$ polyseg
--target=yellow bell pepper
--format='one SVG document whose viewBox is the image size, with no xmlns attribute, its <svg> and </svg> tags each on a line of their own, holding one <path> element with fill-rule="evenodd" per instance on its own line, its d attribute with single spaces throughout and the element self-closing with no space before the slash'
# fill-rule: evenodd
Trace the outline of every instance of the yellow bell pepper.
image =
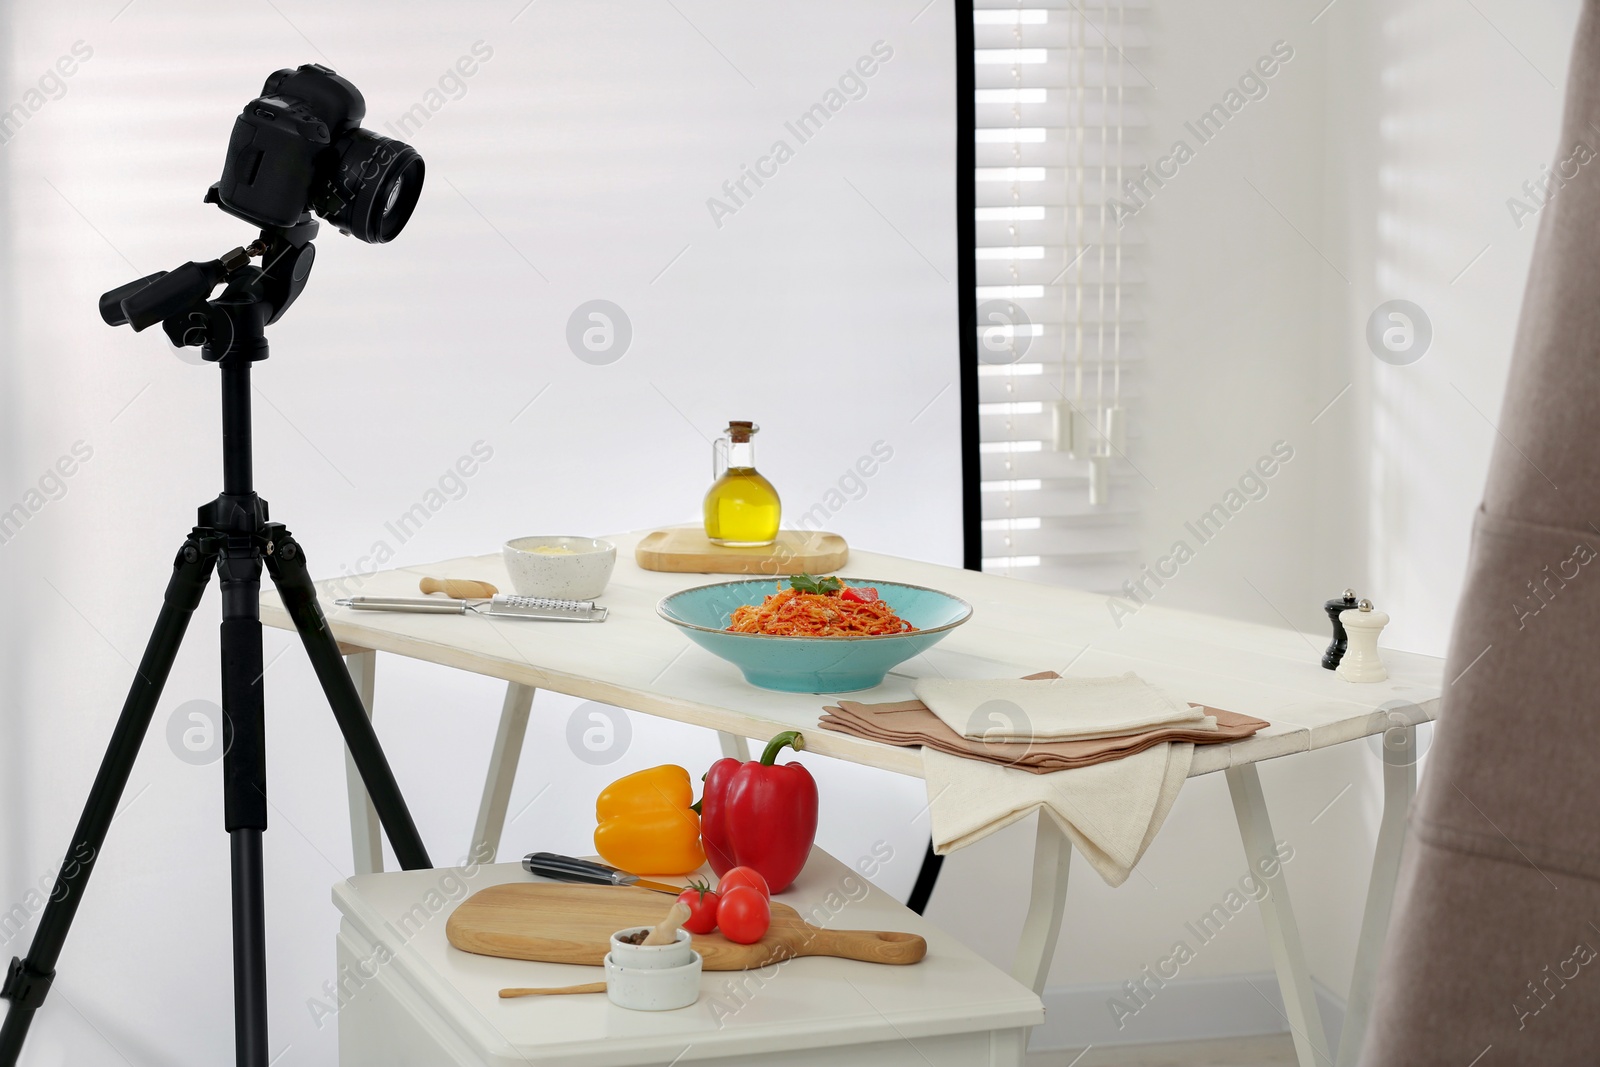
<svg viewBox="0 0 1600 1067">
<path fill-rule="evenodd" d="M 702 866 L 706 859 L 700 841 L 700 816 L 692 809 L 693 789 L 688 771 L 679 765 L 664 765 L 630 774 L 610 784 L 599 796 L 596 804 L 597 828 L 594 835 L 595 850 L 608 863 L 632 874 L 680 875 L 690 873 Z"/>
</svg>

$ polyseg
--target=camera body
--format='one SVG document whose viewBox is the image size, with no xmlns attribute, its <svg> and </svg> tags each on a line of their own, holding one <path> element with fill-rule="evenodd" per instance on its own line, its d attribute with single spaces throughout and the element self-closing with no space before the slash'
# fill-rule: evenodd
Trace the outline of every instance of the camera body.
<svg viewBox="0 0 1600 1067">
<path fill-rule="evenodd" d="M 406 224 L 420 194 L 425 171 L 421 157 L 412 147 L 360 128 L 366 112 L 364 98 L 352 83 L 321 64 L 308 64 L 278 71 L 267 78 L 260 96 L 246 104 L 234 126 L 220 181 L 206 195 L 224 211 L 262 227 L 289 228 L 310 209 L 347 234 L 370 243 L 387 243 Z"/>
</svg>

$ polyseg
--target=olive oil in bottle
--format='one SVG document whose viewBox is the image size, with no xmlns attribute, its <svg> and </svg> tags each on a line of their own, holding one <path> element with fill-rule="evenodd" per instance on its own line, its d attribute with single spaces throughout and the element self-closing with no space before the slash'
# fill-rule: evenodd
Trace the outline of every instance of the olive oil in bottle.
<svg viewBox="0 0 1600 1067">
<path fill-rule="evenodd" d="M 704 525 L 707 536 L 715 544 L 733 547 L 772 545 L 778 533 L 781 516 L 781 505 L 777 490 L 755 469 L 752 437 L 760 428 L 750 421 L 733 421 L 713 445 L 713 472 L 715 480 L 704 499 Z"/>
</svg>

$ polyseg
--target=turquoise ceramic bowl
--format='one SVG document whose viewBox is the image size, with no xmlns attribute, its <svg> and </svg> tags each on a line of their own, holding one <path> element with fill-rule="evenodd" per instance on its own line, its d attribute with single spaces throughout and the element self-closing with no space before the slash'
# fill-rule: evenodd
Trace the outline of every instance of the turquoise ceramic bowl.
<svg viewBox="0 0 1600 1067">
<path fill-rule="evenodd" d="M 679 627 L 690 640 L 738 667 L 750 684 L 764 689 L 803 693 L 841 693 L 868 689 L 881 684 L 888 670 L 933 646 L 972 615 L 972 606 L 959 598 L 928 588 L 865 578 L 842 578 L 848 586 L 873 586 L 898 615 L 918 628 L 916 632 L 875 636 L 801 637 L 735 633 L 725 630 L 736 607 L 758 603 L 781 587 L 778 580 L 767 578 L 712 584 L 689 589 L 664 598 L 657 607 L 661 617 Z"/>
</svg>

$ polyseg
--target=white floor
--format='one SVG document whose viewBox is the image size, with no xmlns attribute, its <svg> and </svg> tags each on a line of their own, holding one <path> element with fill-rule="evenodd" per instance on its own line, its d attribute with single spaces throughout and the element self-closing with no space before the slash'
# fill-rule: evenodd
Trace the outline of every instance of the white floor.
<svg viewBox="0 0 1600 1067">
<path fill-rule="evenodd" d="M 1255 1037 L 1146 1045 L 1080 1049 L 1031 1053 L 1027 1061 L 1028 1067 L 1294 1067 L 1295 1059 L 1291 1037 L 1286 1034 Z"/>
</svg>

